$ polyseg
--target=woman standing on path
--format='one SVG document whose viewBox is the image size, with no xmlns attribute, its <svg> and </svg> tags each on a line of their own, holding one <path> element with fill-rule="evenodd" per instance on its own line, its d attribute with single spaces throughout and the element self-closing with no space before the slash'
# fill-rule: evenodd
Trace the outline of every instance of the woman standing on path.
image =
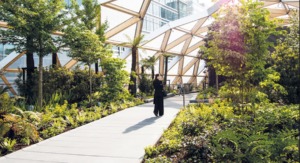
<svg viewBox="0 0 300 163">
<path fill-rule="evenodd" d="M 163 116 L 164 112 L 163 95 L 163 83 L 159 74 L 156 74 L 155 76 L 155 80 L 153 81 L 153 85 L 155 90 L 154 97 L 154 101 L 153 101 L 155 105 L 154 108 L 154 112 L 155 116 Z"/>
</svg>

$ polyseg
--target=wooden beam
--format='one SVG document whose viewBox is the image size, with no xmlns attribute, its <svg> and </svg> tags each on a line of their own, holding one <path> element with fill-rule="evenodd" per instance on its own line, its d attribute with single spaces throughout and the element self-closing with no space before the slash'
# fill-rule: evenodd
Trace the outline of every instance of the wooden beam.
<svg viewBox="0 0 300 163">
<path fill-rule="evenodd" d="M 160 47 L 162 51 L 165 51 L 167 46 L 167 44 L 169 40 L 171 33 L 171 29 L 167 31 L 166 31 L 162 42 L 161 45 L 161 47 Z"/>
<path fill-rule="evenodd" d="M 140 36 L 142 31 L 143 23 L 143 21 L 141 20 L 137 22 L 139 23 L 136 24 L 135 37 L 135 38 Z"/>
<path fill-rule="evenodd" d="M 27 52 L 25 51 L 23 51 L 23 52 L 19 54 L 14 58 L 7 64 L 1 69 L 5 70 L 10 66 L 17 60 L 21 57 Z"/>
<path fill-rule="evenodd" d="M 139 13 L 141 18 L 144 18 L 145 16 L 151 1 L 152 0 L 143 0 L 143 3 L 140 9 Z"/>
<path fill-rule="evenodd" d="M 114 28 L 108 31 L 105 35 L 107 39 L 119 33 L 132 25 L 136 23 L 140 20 L 138 17 L 132 17 L 130 18 L 124 22 L 118 25 Z"/>
<path fill-rule="evenodd" d="M 189 54 L 190 53 L 201 46 L 202 44 L 203 46 L 205 42 L 203 41 L 199 41 L 201 42 L 198 42 L 193 45 L 187 49 L 186 54 Z"/>
<path fill-rule="evenodd" d="M 287 11 L 285 9 L 281 9 L 267 8 L 270 12 L 270 17 L 273 17 L 271 18 L 275 17 L 282 16 L 287 14 Z"/>
<path fill-rule="evenodd" d="M 4 75 L 0 76 L 2 80 L 6 85 L 8 88 L 9 86 L 9 89 L 12 93 L 13 95 L 17 95 L 16 91 L 14 90 L 12 86 Z"/>
<path fill-rule="evenodd" d="M 202 37 L 204 37 L 200 34 L 203 33 L 208 31 L 208 26 L 205 26 L 200 28 L 196 31 L 195 35 L 196 34 L 201 35 Z"/>
<path fill-rule="evenodd" d="M 65 65 L 64 67 L 68 69 L 71 69 L 78 61 L 73 59 L 71 60 L 66 64 Z"/>
<path fill-rule="evenodd" d="M 140 14 L 136 12 L 120 6 L 118 6 L 114 4 L 110 3 L 105 3 L 107 4 L 102 4 L 102 6 L 104 6 L 108 8 L 110 8 L 117 11 L 130 15 L 137 17 L 141 16 L 139 15 Z"/>
<path fill-rule="evenodd" d="M 12 73 L 16 73 L 23 72 L 19 69 L 7 69 L 4 71 Z"/>
<path fill-rule="evenodd" d="M 159 74 L 162 75 L 164 74 L 164 57 L 165 56 L 161 55 L 159 57 Z"/>
<path fill-rule="evenodd" d="M 195 64 L 194 66 L 193 75 L 196 76 L 197 76 L 199 68 L 200 62 L 200 58 Z"/>
<path fill-rule="evenodd" d="M 193 59 L 183 68 L 181 76 L 182 75 L 184 75 L 196 62 L 200 59 L 195 58 Z"/>
<path fill-rule="evenodd" d="M 209 17 L 204 17 L 206 18 L 203 18 L 199 20 L 198 21 L 194 26 L 191 31 L 192 34 L 196 33 L 198 30 L 204 23 L 208 18 Z"/>
<path fill-rule="evenodd" d="M 103 3 L 102 4 L 100 0 L 100 3 L 102 5 L 104 5 L 115 1 L 117 0 L 111 0 L 107 1 Z"/>
<path fill-rule="evenodd" d="M 171 44 L 168 44 L 165 50 L 166 51 L 167 51 L 178 45 L 190 37 L 192 36 L 190 34 L 186 34 L 184 35 L 170 43 Z"/>
<path fill-rule="evenodd" d="M 183 69 L 184 61 L 184 57 L 183 57 L 179 60 L 178 71 L 178 75 L 181 76 L 183 75 Z"/>
<path fill-rule="evenodd" d="M 188 48 L 192 40 L 192 36 L 186 40 L 181 50 L 182 55 L 183 54 L 186 54 Z"/>
<path fill-rule="evenodd" d="M 298 8 L 299 11 L 299 2 L 300 1 L 290 1 L 288 2 L 289 1 L 285 2 L 284 3 Z"/>
</svg>

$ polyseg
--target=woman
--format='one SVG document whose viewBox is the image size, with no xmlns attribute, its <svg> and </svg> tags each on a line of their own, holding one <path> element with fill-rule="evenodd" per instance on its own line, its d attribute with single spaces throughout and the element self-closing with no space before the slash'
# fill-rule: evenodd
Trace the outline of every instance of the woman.
<svg viewBox="0 0 300 163">
<path fill-rule="evenodd" d="M 153 81 L 153 85 L 155 90 L 154 97 L 154 101 L 153 101 L 155 105 L 154 108 L 154 112 L 155 116 L 163 116 L 164 112 L 163 95 L 163 83 L 159 74 L 156 74 L 155 76 L 155 80 Z"/>
</svg>

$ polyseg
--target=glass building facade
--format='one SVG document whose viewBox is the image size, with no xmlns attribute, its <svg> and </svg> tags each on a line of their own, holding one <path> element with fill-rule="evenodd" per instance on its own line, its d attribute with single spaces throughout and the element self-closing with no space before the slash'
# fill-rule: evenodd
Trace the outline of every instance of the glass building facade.
<svg viewBox="0 0 300 163">
<path fill-rule="evenodd" d="M 147 11 L 147 13 L 144 19 L 143 30 L 144 33 L 149 33 L 155 30 L 171 21 L 173 21 L 177 19 L 182 17 L 187 16 L 187 3 L 182 0 L 155 0 L 151 2 Z"/>
</svg>

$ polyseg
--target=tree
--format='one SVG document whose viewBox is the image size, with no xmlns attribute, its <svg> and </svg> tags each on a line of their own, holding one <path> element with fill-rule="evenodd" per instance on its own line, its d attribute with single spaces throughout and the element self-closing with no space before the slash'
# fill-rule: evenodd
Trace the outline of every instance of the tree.
<svg viewBox="0 0 300 163">
<path fill-rule="evenodd" d="M 55 47 L 54 42 L 56 41 L 51 35 L 54 31 L 58 31 L 62 29 L 63 25 L 63 20 L 65 13 L 61 10 L 65 7 L 63 1 L 59 0 L 37 0 L 39 1 L 31 0 L 8 0 L 4 1 L 1 1 L 1 17 L 4 17 L 10 28 L 7 30 L 7 34 L 11 36 L 15 39 L 9 41 L 14 43 L 17 42 L 21 46 L 17 46 L 22 49 L 27 50 L 29 54 L 37 53 L 39 57 L 39 93 L 38 101 L 39 107 L 42 107 L 43 92 L 42 87 L 43 78 L 42 74 L 43 66 L 43 57 L 48 54 L 52 52 Z"/>
<path fill-rule="evenodd" d="M 276 26 L 275 22 L 269 19 L 269 13 L 267 9 L 261 8 L 262 3 L 258 2 L 254 2 L 250 1 L 241 1 L 242 6 L 227 6 L 222 13 L 224 16 L 217 15 L 216 20 L 211 27 L 209 33 L 212 38 L 208 40 L 207 48 L 203 47 L 204 52 L 204 56 L 209 66 L 213 66 L 217 75 L 222 75 L 226 77 L 227 81 L 225 85 L 221 89 L 235 101 L 239 103 L 248 102 L 253 102 L 261 97 L 257 96 L 263 94 L 264 83 L 268 82 L 271 87 L 275 86 L 276 78 L 271 77 L 277 74 L 266 67 L 266 61 L 269 54 L 268 49 L 273 46 L 268 40 L 271 34 L 276 34 Z"/>
<path fill-rule="evenodd" d="M 101 89 L 100 87 L 101 100 L 104 102 L 113 102 L 122 100 L 127 99 L 130 95 L 127 89 L 124 88 L 124 85 L 128 84 L 129 80 L 128 79 L 128 72 L 124 69 L 125 65 L 125 61 L 121 59 L 117 58 L 110 57 L 103 59 L 101 62 L 101 66 L 103 69 L 105 77 Z"/>
<path fill-rule="evenodd" d="M 283 86 L 286 89 L 287 93 L 286 95 L 282 95 L 282 98 L 285 103 L 300 103 L 300 90 L 299 85 L 300 81 L 299 72 L 300 74 L 299 65 L 299 13 L 295 12 L 291 17 L 291 26 L 289 27 L 289 31 L 290 31 L 283 39 L 279 40 L 279 44 L 275 47 L 275 51 L 272 53 L 273 65 L 274 69 L 278 72 L 280 73 L 280 77 L 279 84 Z"/>
<path fill-rule="evenodd" d="M 89 78 L 90 84 L 90 96 L 92 93 L 92 83 L 91 68 L 91 64 L 95 63 L 98 59 L 103 58 L 106 56 L 105 49 L 104 50 L 103 45 L 99 40 L 99 36 L 89 30 L 83 30 L 82 32 L 82 29 L 77 27 L 69 27 L 66 31 L 64 36 L 64 40 L 69 47 L 70 47 L 70 51 L 69 56 L 88 65 L 89 69 L 89 73 L 90 79 Z M 89 97 L 89 101 L 91 102 L 91 100 Z"/>
<path fill-rule="evenodd" d="M 77 2 L 78 1 L 72 0 L 72 7 L 74 10 L 74 12 L 76 15 L 73 20 L 75 21 L 77 27 L 82 27 L 83 29 L 87 29 L 91 31 L 96 33 L 98 35 L 101 42 L 104 43 L 105 41 L 104 31 L 106 30 L 108 26 L 107 22 L 106 22 L 103 24 L 101 24 L 101 5 L 98 4 L 96 0 L 83 0 L 82 2 L 82 6 L 79 6 Z M 95 72 L 98 73 L 98 61 L 95 61 Z"/>
<path fill-rule="evenodd" d="M 139 68 L 138 50 L 141 46 L 140 45 L 144 42 L 146 42 L 142 39 L 144 39 L 144 35 L 139 35 L 141 36 L 136 37 L 132 40 L 128 35 L 124 35 L 127 37 L 128 41 L 123 43 L 119 45 L 122 46 L 127 46 L 131 47 L 132 55 L 131 54 L 132 58 L 131 70 L 130 77 L 129 90 L 132 95 L 136 96 L 136 92 L 137 92 L 136 88 L 137 84 L 137 77 L 138 73 L 137 72 Z"/>
<path fill-rule="evenodd" d="M 149 57 L 146 59 L 144 59 L 141 61 L 142 65 L 142 72 L 140 73 L 144 74 L 144 70 L 147 69 L 149 69 L 150 67 L 151 71 L 151 79 L 154 80 L 154 74 L 155 76 L 154 72 L 155 60 L 156 62 L 155 56 L 151 56 L 153 57 Z"/>
</svg>

